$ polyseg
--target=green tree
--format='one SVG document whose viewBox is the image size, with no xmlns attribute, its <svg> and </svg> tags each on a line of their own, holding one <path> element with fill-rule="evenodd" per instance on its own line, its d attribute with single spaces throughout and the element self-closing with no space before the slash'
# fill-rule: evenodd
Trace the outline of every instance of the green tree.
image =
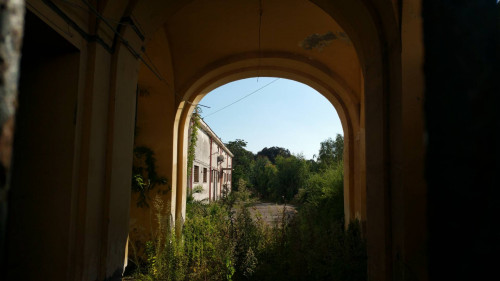
<svg viewBox="0 0 500 281">
<path fill-rule="evenodd" d="M 267 157 L 263 156 L 258 156 L 253 167 L 252 180 L 254 187 L 259 194 L 264 198 L 269 198 L 274 191 L 276 187 L 276 180 L 278 171 L 275 165 L 272 164 Z"/>
<path fill-rule="evenodd" d="M 234 157 L 233 156 L 232 173 L 232 183 L 238 183 L 242 179 L 249 184 L 250 181 L 252 168 L 254 160 L 254 154 L 251 152 L 245 149 L 247 145 L 247 142 L 241 139 L 236 139 L 235 141 L 231 141 L 225 144 L 228 149 L 233 153 Z M 235 189 L 238 187 L 234 184 Z"/>
<path fill-rule="evenodd" d="M 292 155 L 289 150 L 281 147 L 279 147 L 274 146 L 269 148 L 266 147 L 257 153 L 257 156 L 265 156 L 269 159 L 272 164 L 276 164 L 276 158 L 277 156 L 288 157 L 292 156 Z"/>
<path fill-rule="evenodd" d="M 329 138 L 321 143 L 318 157 L 318 161 L 321 167 L 325 168 L 333 164 L 343 160 L 344 140 L 343 136 L 338 133 L 335 139 Z"/>
<path fill-rule="evenodd" d="M 328 214 L 328 218 L 339 221 L 343 220 L 344 214 L 343 181 L 343 162 L 339 162 L 335 165 L 331 165 L 326 169 L 318 173 L 312 174 L 305 183 L 303 188 L 299 190 L 298 201 L 299 202 L 306 205 L 311 205 L 316 207 L 321 204 L 327 204 L 329 208 L 321 211 Z"/>
<path fill-rule="evenodd" d="M 277 187 L 275 191 L 275 199 L 285 199 L 288 201 L 292 199 L 298 192 L 299 189 L 303 187 L 308 173 L 307 163 L 303 156 L 296 156 L 292 155 L 292 156 L 286 158 L 279 155 L 276 159 L 276 166 L 278 170 L 277 177 Z"/>
</svg>

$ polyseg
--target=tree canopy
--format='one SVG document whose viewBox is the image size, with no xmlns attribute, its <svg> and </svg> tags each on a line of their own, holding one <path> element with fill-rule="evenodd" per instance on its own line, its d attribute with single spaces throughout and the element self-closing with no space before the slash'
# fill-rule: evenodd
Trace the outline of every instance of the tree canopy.
<svg viewBox="0 0 500 281">
<path fill-rule="evenodd" d="M 265 156 L 272 162 L 270 163 L 276 164 L 276 157 L 279 156 L 286 157 L 284 158 L 289 157 L 292 155 L 288 149 L 274 146 L 270 148 L 266 147 L 257 153 L 257 156 Z"/>
<path fill-rule="evenodd" d="M 226 146 L 234 155 L 233 160 L 232 183 L 238 183 L 242 178 L 246 183 L 250 182 L 250 174 L 252 170 L 252 167 L 254 159 L 254 154 L 251 152 L 245 149 L 247 145 L 247 142 L 241 139 L 236 139 L 235 141 L 231 141 L 225 144 Z M 235 190 L 237 187 L 235 184 L 234 186 Z"/>
<path fill-rule="evenodd" d="M 318 161 L 322 168 L 327 167 L 333 164 L 343 160 L 344 140 L 343 136 L 338 133 L 335 139 L 329 138 L 321 143 L 318 157 Z"/>
<path fill-rule="evenodd" d="M 237 139 L 226 144 L 227 148 L 234 154 L 233 163 L 233 183 L 238 183 L 242 180 L 252 189 L 257 192 L 260 197 L 268 200 L 287 201 L 293 200 L 299 191 L 306 186 L 309 178 L 314 174 L 319 173 L 323 174 L 327 169 L 335 169 L 343 160 L 343 156 L 344 140 L 342 135 L 338 134 L 335 139 L 329 138 L 321 142 L 321 146 L 319 151 L 317 160 L 305 160 L 303 156 L 299 155 L 293 155 L 288 149 L 274 146 L 264 148 L 255 155 L 251 152 L 246 150 L 247 142 L 241 139 Z M 237 184 L 232 186 L 237 190 Z"/>
</svg>

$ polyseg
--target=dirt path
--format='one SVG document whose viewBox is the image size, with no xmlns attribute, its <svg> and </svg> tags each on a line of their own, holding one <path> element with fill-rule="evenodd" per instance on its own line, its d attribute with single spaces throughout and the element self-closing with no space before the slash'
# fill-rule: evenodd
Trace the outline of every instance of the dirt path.
<svg viewBox="0 0 500 281">
<path fill-rule="evenodd" d="M 285 205 L 281 204 L 271 203 L 266 203 L 258 202 L 253 205 L 248 207 L 251 213 L 254 217 L 259 214 L 265 222 L 269 225 L 273 226 L 277 224 L 281 219 L 284 211 L 286 216 L 290 218 L 294 216 L 297 212 L 294 206 L 290 205 L 286 205 L 286 210 Z"/>
</svg>

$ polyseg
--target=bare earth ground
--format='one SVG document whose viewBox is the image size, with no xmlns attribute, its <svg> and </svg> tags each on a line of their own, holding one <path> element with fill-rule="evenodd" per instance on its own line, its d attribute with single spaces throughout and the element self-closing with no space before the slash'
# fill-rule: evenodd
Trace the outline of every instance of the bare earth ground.
<svg viewBox="0 0 500 281">
<path fill-rule="evenodd" d="M 268 203 L 258 202 L 248 207 L 250 212 L 254 218 L 259 215 L 268 225 L 273 226 L 280 222 L 283 214 L 289 218 L 293 217 L 297 212 L 294 206 L 286 204 L 286 208 L 284 204 Z"/>
</svg>

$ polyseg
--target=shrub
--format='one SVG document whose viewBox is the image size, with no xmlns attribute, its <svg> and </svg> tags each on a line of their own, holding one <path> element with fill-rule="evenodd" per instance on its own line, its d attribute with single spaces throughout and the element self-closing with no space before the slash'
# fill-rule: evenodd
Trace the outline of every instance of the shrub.
<svg viewBox="0 0 500 281">
<path fill-rule="evenodd" d="M 343 207 L 343 164 L 338 163 L 310 177 L 299 192 L 296 200 L 301 204 L 298 212 L 290 222 L 282 214 L 282 223 L 273 229 L 272 242 L 259 256 L 259 266 L 256 270 L 253 280 L 335 280 L 356 281 L 366 280 L 366 247 L 359 222 L 353 220 L 345 230 Z"/>
<path fill-rule="evenodd" d="M 251 197 L 244 180 L 240 179 L 238 192 L 234 192 L 221 201 L 204 204 L 194 201 L 187 203 L 187 217 L 183 227 L 182 238 L 177 240 L 169 225 L 160 228 L 163 234 L 154 241 L 147 243 L 147 264 L 135 275 L 138 280 L 311 280 L 331 280 L 354 281 L 366 280 L 366 248 L 359 221 L 353 221 L 345 228 L 343 213 L 343 184 L 342 165 L 338 164 L 310 177 L 304 184 L 296 200 L 301 203 L 298 214 L 291 218 L 287 216 L 284 207 L 279 225 L 271 227 L 264 223 L 259 214 L 252 215 L 245 203 L 236 206 L 235 202 L 250 202 Z M 163 205 L 155 200 L 154 205 L 158 213 L 157 218 L 159 222 L 165 222 L 163 214 Z"/>
<path fill-rule="evenodd" d="M 158 224 L 158 230 L 153 241 L 146 242 L 145 247 L 145 260 L 138 260 L 137 255 L 134 262 L 137 267 L 134 277 L 138 280 L 160 280 L 171 281 L 184 280 L 185 272 L 186 257 L 184 254 L 184 250 L 182 241 L 177 240 L 170 220 L 169 205 L 165 206 L 160 196 L 157 195 L 152 201 Z"/>
</svg>

